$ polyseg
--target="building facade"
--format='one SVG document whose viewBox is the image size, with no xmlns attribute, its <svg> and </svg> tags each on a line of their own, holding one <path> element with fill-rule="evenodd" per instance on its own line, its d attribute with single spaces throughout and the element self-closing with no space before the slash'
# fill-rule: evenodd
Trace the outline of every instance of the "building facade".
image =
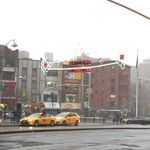
<svg viewBox="0 0 150 150">
<path fill-rule="evenodd" d="M 20 102 L 21 102 L 26 105 L 27 104 L 29 104 L 41 101 L 42 94 L 41 96 L 41 94 L 44 87 L 44 76 L 42 72 L 41 73 L 40 64 L 40 60 L 33 60 L 29 58 L 24 58 L 22 59 L 18 59 L 18 69 L 16 70 L 17 86 L 17 101 Z"/>
<path fill-rule="evenodd" d="M 106 66 L 93 69 L 92 73 L 91 74 L 91 86 L 93 93 L 92 91 L 91 100 L 91 108 L 99 112 L 104 109 L 121 109 L 119 110 L 129 109 L 130 93 L 130 68 L 127 64 L 125 67 L 125 69 L 121 69 L 119 65 L 117 64 L 114 65 Z"/>
<path fill-rule="evenodd" d="M 3 102 L 15 105 L 17 101 L 29 106 L 30 104 L 42 102 L 44 104 L 44 108 L 54 113 L 61 111 L 76 111 L 82 114 L 87 115 L 92 110 L 98 112 L 104 109 L 129 109 L 130 89 L 130 66 L 126 65 L 125 69 L 121 69 L 118 64 L 114 65 L 93 68 L 92 70 L 82 69 L 77 71 L 71 70 L 59 70 L 55 69 L 44 72 L 41 66 L 41 60 L 34 60 L 30 59 L 28 53 L 24 52 L 13 51 L 13 52 L 4 46 L 2 49 L 0 46 L 1 68 L 1 85 L 5 85 L 5 89 L 2 91 L 1 89 L 1 102 Z M 77 66 L 86 66 L 99 65 L 99 59 L 83 56 L 75 59 Z M 46 54 L 48 62 L 51 68 L 58 68 L 75 67 L 75 64 L 71 64 L 74 66 L 69 66 L 61 62 L 57 63 L 53 62 L 53 56 L 50 52 L 50 55 Z M 44 68 L 48 66 L 43 64 Z"/>
<path fill-rule="evenodd" d="M 92 71 L 80 70 L 82 71 L 72 71 L 74 72 L 67 70 L 63 71 L 62 82 L 63 86 L 62 87 L 62 94 L 61 104 L 63 109 L 69 109 L 78 111 L 82 114 L 86 115 L 90 115 L 90 112 L 99 112 L 102 110 L 114 110 L 129 111 L 130 93 L 130 66 L 126 65 L 124 69 L 121 69 L 120 65 L 116 64 L 114 65 L 110 65 L 101 67 L 101 66 L 92 69 Z M 96 66 L 100 65 L 99 60 L 94 58 L 84 57 L 81 59 L 80 57 L 78 67 L 82 66 L 80 61 L 91 61 L 91 65 Z M 69 69 L 68 65 L 64 65 L 63 67 L 68 67 Z"/>
<path fill-rule="evenodd" d="M 18 50 L 13 51 L 6 46 L 4 45 L 0 45 L 0 89 L 0 103 L 4 103 L 7 104 L 8 108 L 13 109 L 14 109 L 15 105 L 17 101 L 16 96 L 16 82 L 17 84 L 16 76 L 16 72 L 18 65 L 17 61 L 18 57 Z"/>
</svg>

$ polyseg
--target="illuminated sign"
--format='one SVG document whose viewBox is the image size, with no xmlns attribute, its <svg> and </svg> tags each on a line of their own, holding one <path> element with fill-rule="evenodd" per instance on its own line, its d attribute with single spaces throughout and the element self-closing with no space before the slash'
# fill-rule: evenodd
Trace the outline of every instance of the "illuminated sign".
<svg viewBox="0 0 150 150">
<path fill-rule="evenodd" d="M 67 71 L 70 72 L 77 72 L 75 73 L 82 72 L 92 72 L 92 68 L 88 68 L 86 69 L 74 69 Z"/>
<path fill-rule="evenodd" d="M 91 60 L 78 60 L 76 61 L 69 61 L 69 65 L 72 66 L 78 66 L 89 65 L 93 64 L 91 62 Z"/>
<path fill-rule="evenodd" d="M 112 65 L 118 64 L 119 65 L 121 69 L 125 69 L 125 63 L 124 63 L 121 61 L 116 60 L 104 59 L 101 58 L 98 60 L 99 64 L 100 65 L 96 64 L 92 65 L 92 64 L 91 60 L 84 60 L 70 61 L 66 61 L 62 64 L 65 66 L 61 67 L 52 67 L 52 63 L 51 65 L 47 60 L 43 60 L 41 57 L 40 62 L 40 64 L 41 70 L 45 73 L 43 74 L 47 75 L 48 71 L 53 70 L 57 71 L 58 70 L 66 71 L 71 72 L 77 73 L 82 72 L 92 72 L 92 69 L 95 68 L 107 66 Z M 124 58 L 123 54 L 120 58 L 122 60 Z"/>
<path fill-rule="evenodd" d="M 91 60 L 71 60 L 73 61 L 69 61 L 68 64 L 70 66 L 74 66 L 72 67 L 78 66 L 76 67 L 84 66 L 88 66 L 92 64 Z M 86 68 L 82 69 L 81 68 L 77 69 L 73 69 L 67 71 L 69 72 L 73 72 L 75 73 L 84 72 L 91 72 L 92 70 L 92 68 Z"/>
</svg>

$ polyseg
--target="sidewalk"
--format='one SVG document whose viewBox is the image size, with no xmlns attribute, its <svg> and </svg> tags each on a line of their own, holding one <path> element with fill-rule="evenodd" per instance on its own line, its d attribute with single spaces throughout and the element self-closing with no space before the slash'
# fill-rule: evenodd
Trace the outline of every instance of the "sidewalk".
<svg viewBox="0 0 150 150">
<path fill-rule="evenodd" d="M 0 127 L 5 126 L 18 126 L 19 124 L 20 123 L 14 122 L 12 122 L 11 119 L 6 119 L 5 121 L 3 118 L 0 124 Z"/>
</svg>

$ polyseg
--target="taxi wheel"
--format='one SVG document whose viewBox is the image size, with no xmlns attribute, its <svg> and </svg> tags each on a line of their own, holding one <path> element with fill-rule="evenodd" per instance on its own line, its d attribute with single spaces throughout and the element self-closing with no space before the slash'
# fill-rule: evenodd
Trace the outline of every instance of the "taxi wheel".
<svg viewBox="0 0 150 150">
<path fill-rule="evenodd" d="M 50 126 L 54 126 L 55 124 L 56 123 L 52 120 L 50 123 Z"/>
<path fill-rule="evenodd" d="M 67 124 L 66 121 L 63 121 L 62 124 L 64 126 L 68 125 Z"/>
<path fill-rule="evenodd" d="M 79 125 L 79 121 L 78 120 L 75 122 L 75 126 L 78 126 Z"/>
<path fill-rule="evenodd" d="M 37 121 L 35 121 L 34 124 L 35 127 L 38 127 L 39 126 L 39 122 Z"/>
</svg>

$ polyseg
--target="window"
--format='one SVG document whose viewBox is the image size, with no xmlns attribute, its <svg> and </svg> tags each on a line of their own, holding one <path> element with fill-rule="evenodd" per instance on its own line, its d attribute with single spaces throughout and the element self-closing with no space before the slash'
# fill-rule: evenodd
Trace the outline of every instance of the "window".
<svg viewBox="0 0 150 150">
<path fill-rule="evenodd" d="M 27 84 L 26 80 L 21 80 L 22 84 L 21 82 L 22 85 L 22 89 L 27 89 Z"/>
<path fill-rule="evenodd" d="M 65 97 L 65 102 L 75 102 L 76 96 L 75 94 L 66 94 Z"/>
<path fill-rule="evenodd" d="M 57 102 L 57 95 L 55 93 L 51 94 L 53 93 L 49 94 L 44 94 L 44 101 L 47 102 Z"/>
<path fill-rule="evenodd" d="M 37 85 L 37 82 L 36 81 L 32 81 L 32 89 L 36 89 Z"/>
<path fill-rule="evenodd" d="M 27 74 L 27 68 L 22 68 L 22 76 L 25 76 L 26 78 Z"/>
<path fill-rule="evenodd" d="M 110 90 L 111 94 L 115 94 L 115 87 L 113 86 L 111 86 Z"/>
<path fill-rule="evenodd" d="M 15 78 L 15 73 L 13 72 L 4 72 L 3 70 L 3 80 L 14 80 Z"/>
<path fill-rule="evenodd" d="M 47 74 L 47 76 L 58 76 L 58 71 L 56 70 L 49 70 Z"/>
<path fill-rule="evenodd" d="M 46 81 L 46 87 L 51 88 L 56 88 L 57 86 L 57 82 L 52 81 L 48 81 L 47 83 Z"/>
<path fill-rule="evenodd" d="M 35 67 L 32 71 L 32 77 L 37 77 L 37 69 Z"/>
</svg>

